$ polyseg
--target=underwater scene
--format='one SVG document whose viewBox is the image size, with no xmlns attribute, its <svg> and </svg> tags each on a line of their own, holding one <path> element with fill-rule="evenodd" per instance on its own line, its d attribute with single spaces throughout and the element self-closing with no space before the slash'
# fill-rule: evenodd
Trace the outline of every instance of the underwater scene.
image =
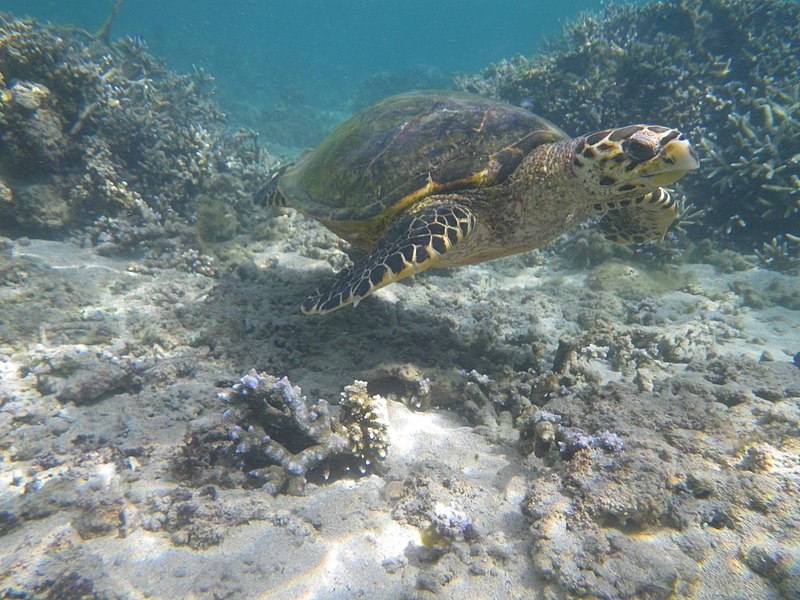
<svg viewBox="0 0 800 600">
<path fill-rule="evenodd" d="M 800 2 L 784 0 L 539 1 L 374 1 L 0 0 L 0 599 L 266 599 L 795 600 L 800 597 Z"/>
</svg>

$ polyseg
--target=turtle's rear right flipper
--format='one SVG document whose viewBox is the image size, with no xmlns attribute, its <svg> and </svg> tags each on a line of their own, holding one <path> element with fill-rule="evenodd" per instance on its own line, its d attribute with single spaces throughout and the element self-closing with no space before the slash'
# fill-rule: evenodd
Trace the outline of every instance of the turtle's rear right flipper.
<svg viewBox="0 0 800 600">
<path fill-rule="evenodd" d="M 455 204 L 438 204 L 429 206 L 394 223 L 379 241 L 374 251 L 351 267 L 340 271 L 331 285 L 320 293 L 310 296 L 303 301 L 301 308 L 304 313 L 326 313 L 350 304 L 356 305 L 375 291 L 389 284 L 435 266 L 440 257 L 474 230 L 476 221 L 474 215 L 465 207 Z"/>
<path fill-rule="evenodd" d="M 288 164 L 281 167 L 272 174 L 268 180 L 253 193 L 253 201 L 256 205 L 265 206 L 286 206 L 286 199 L 280 191 L 278 184 L 279 179 L 284 173 L 286 169 L 289 165 Z"/>
<path fill-rule="evenodd" d="M 654 239 L 663 239 L 669 227 L 676 217 L 677 213 L 677 206 L 667 190 L 660 188 L 635 200 L 624 206 L 616 206 L 608 210 L 601 219 L 599 225 L 600 230 L 608 240 L 620 244 L 641 244 Z"/>
</svg>

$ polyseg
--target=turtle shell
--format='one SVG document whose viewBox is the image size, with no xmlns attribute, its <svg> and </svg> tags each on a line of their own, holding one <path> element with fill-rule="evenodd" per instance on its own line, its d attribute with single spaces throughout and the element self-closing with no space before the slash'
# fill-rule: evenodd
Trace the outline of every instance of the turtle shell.
<svg viewBox="0 0 800 600">
<path fill-rule="evenodd" d="M 365 109 L 338 127 L 314 150 L 306 154 L 285 172 L 279 182 L 279 189 L 289 203 L 330 226 L 342 221 L 360 223 L 362 227 L 372 220 L 388 222 L 394 215 L 428 195 L 479 186 L 484 187 L 502 183 L 532 149 L 542 144 L 566 138 L 566 134 L 548 121 L 525 110 L 508 104 L 465 93 L 430 91 L 408 93 L 388 98 Z"/>
</svg>

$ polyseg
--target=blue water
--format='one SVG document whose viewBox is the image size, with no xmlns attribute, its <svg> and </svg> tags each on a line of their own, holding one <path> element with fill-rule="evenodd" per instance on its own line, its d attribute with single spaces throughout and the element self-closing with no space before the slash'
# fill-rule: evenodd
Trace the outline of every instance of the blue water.
<svg viewBox="0 0 800 600">
<path fill-rule="evenodd" d="M 163 58 L 173 70 L 186 71 L 197 65 L 216 77 L 223 106 L 226 95 L 243 96 L 270 102 L 289 87 L 309 104 L 346 110 L 348 102 L 365 79 L 380 72 L 395 72 L 421 66 L 434 69 L 446 79 L 453 71 L 477 72 L 488 64 L 518 54 L 531 55 L 545 37 L 557 32 L 562 24 L 587 10 L 601 11 L 603 3 L 599 0 L 537 0 L 456 0 L 432 2 L 427 0 L 297 0 L 281 2 L 254 0 L 239 0 L 225 4 L 216 0 L 127 0 L 112 31 L 112 39 L 126 35 L 141 35 L 154 55 Z M 60 24 L 73 24 L 94 32 L 106 18 L 112 0 L 1 0 L 0 9 Z"/>
</svg>

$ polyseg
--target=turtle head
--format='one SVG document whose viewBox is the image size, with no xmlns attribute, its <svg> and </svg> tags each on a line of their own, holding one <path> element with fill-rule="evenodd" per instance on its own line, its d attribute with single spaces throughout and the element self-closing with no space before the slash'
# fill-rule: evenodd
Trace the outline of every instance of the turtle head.
<svg viewBox="0 0 800 600">
<path fill-rule="evenodd" d="M 574 173 L 592 193 L 593 199 L 639 196 L 675 182 L 688 172 L 699 167 L 698 157 L 690 142 L 678 130 L 652 125 L 632 125 L 626 127 L 600 131 L 575 139 L 571 165 Z"/>
</svg>

